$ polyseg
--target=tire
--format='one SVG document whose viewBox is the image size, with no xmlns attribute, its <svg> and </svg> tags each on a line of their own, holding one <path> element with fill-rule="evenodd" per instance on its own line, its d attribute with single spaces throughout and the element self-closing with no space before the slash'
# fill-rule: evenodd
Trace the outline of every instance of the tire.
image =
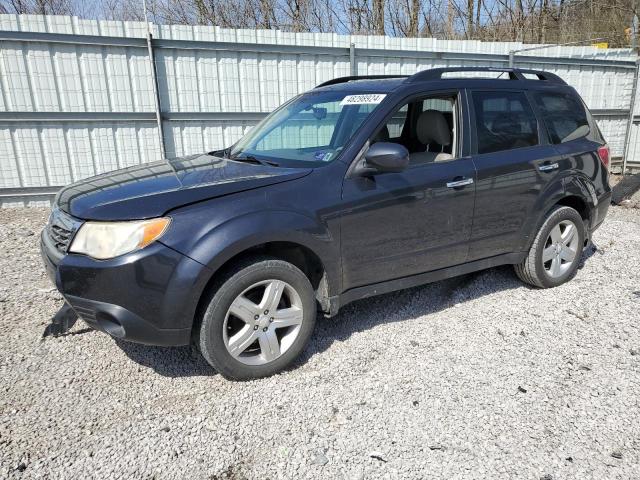
<svg viewBox="0 0 640 480">
<path fill-rule="evenodd" d="M 299 356 L 312 334 L 316 318 L 316 303 L 314 291 L 308 279 L 300 269 L 285 261 L 268 257 L 255 257 L 243 261 L 227 272 L 213 288 L 206 309 L 202 315 L 195 340 L 204 358 L 225 378 L 233 380 L 246 380 L 266 377 L 282 371 Z"/>
<path fill-rule="evenodd" d="M 585 232 L 584 224 L 580 215 L 575 209 L 565 206 L 556 206 L 551 210 L 540 228 L 526 257 L 522 263 L 514 266 L 517 276 L 524 282 L 539 288 L 551 288 L 560 285 L 573 278 L 577 270 L 584 244 Z M 571 254 L 572 248 L 566 249 L 565 243 L 568 239 L 569 234 L 567 229 L 572 223 L 575 227 L 575 235 L 572 239 L 570 245 L 575 245 L 575 254 L 571 262 L 567 260 Z M 554 241 L 558 239 L 558 231 L 563 235 L 560 242 Z M 548 255 L 553 255 L 550 261 Z M 560 230 L 554 230 L 557 226 Z M 564 237 L 566 231 L 567 238 Z"/>
</svg>

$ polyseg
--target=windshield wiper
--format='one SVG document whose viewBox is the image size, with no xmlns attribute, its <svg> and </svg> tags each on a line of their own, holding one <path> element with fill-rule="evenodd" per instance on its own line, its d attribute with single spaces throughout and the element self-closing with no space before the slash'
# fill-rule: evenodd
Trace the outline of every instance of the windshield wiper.
<svg viewBox="0 0 640 480">
<path fill-rule="evenodd" d="M 278 167 L 279 165 L 278 163 L 270 161 L 259 159 L 252 155 L 247 155 L 242 157 L 237 156 L 233 157 L 229 157 L 231 160 L 241 162 L 257 164 L 265 166 L 273 166 Z"/>
<path fill-rule="evenodd" d="M 207 153 L 207 155 L 225 158 L 229 158 L 230 151 L 232 147 L 227 147 L 227 148 L 220 150 L 212 151 Z"/>
</svg>

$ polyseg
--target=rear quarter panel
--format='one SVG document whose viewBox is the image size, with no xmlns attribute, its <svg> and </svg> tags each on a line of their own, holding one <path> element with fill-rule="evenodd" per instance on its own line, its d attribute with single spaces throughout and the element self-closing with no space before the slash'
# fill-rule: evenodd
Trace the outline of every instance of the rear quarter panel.
<svg viewBox="0 0 640 480">
<path fill-rule="evenodd" d="M 576 196 L 583 200 L 588 208 L 587 230 L 591 231 L 597 224 L 601 223 L 607 211 L 611 189 L 608 182 L 608 173 L 600 161 L 596 150 L 600 144 L 586 137 L 563 144 L 555 145 L 559 158 L 560 170 L 539 197 L 529 229 L 523 247 L 524 251 L 529 247 L 534 238 L 537 231 L 547 216 L 552 207 L 568 196 Z"/>
</svg>

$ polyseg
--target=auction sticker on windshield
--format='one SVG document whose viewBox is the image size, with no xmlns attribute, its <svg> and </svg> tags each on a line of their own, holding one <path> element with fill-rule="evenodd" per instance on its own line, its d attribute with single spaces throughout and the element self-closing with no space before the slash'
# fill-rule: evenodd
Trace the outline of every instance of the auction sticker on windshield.
<svg viewBox="0 0 640 480">
<path fill-rule="evenodd" d="M 340 105 L 348 105 L 371 104 L 379 104 L 386 96 L 386 94 L 360 94 L 356 95 L 349 95 L 344 98 L 340 103 Z"/>
</svg>

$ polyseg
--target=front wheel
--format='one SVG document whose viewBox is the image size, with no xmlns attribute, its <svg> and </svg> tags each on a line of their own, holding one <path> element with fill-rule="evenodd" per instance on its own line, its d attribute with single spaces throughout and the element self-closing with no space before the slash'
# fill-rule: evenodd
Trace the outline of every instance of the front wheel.
<svg viewBox="0 0 640 480">
<path fill-rule="evenodd" d="M 522 281 L 540 288 L 549 288 L 557 286 L 572 278 L 577 270 L 584 243 L 584 224 L 580 215 L 575 209 L 565 206 L 558 206 L 551 211 L 537 234 L 526 258 L 521 264 L 515 265 L 515 272 Z"/>
<path fill-rule="evenodd" d="M 303 272 L 290 263 L 274 258 L 256 258 L 237 265 L 221 281 L 214 293 L 202 318 L 198 339 L 198 345 L 205 359 L 227 379 L 244 380 L 268 376 L 276 373 L 287 367 L 301 352 L 312 334 L 316 316 L 315 296 L 312 286 Z"/>
</svg>

